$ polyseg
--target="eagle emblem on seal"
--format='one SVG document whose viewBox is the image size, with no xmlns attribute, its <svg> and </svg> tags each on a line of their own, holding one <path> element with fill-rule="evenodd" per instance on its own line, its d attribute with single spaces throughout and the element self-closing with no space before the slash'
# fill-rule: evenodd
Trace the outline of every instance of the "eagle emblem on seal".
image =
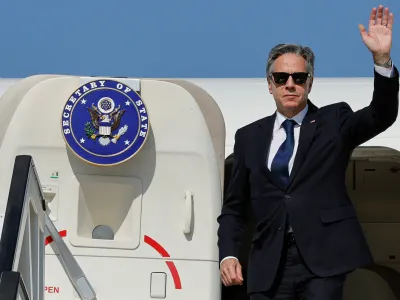
<svg viewBox="0 0 400 300">
<path fill-rule="evenodd" d="M 85 124 L 85 132 L 88 138 L 95 140 L 98 138 L 99 143 L 103 146 L 107 146 L 111 142 L 115 144 L 122 135 L 125 134 L 128 129 L 128 125 L 125 125 L 120 128 L 121 119 L 127 109 L 121 109 L 120 105 L 115 109 L 115 102 L 109 97 L 103 97 L 97 102 L 97 107 L 92 103 L 91 107 L 87 108 L 89 112 L 91 121 Z M 118 132 L 114 132 L 119 128 Z"/>
</svg>

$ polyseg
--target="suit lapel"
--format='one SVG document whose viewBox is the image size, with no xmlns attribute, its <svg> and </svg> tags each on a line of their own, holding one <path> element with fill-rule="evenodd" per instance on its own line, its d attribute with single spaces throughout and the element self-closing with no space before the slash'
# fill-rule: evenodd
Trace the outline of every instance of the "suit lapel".
<svg viewBox="0 0 400 300">
<path fill-rule="evenodd" d="M 262 123 L 261 128 L 261 133 L 260 140 L 261 146 L 260 148 L 262 152 L 260 156 L 262 167 L 261 167 L 265 174 L 269 177 L 270 181 L 276 185 L 280 189 L 284 190 L 285 188 L 281 182 L 277 180 L 276 176 L 273 176 L 271 172 L 268 168 L 268 157 L 272 139 L 273 134 L 273 130 L 276 117 L 276 112 L 273 115 L 266 117 L 265 122 Z"/>
<path fill-rule="evenodd" d="M 317 118 L 318 114 L 318 108 L 309 101 L 308 102 L 309 106 L 309 110 L 302 123 L 300 130 L 299 142 L 292 170 L 290 176 L 289 182 L 289 186 L 291 185 L 295 177 L 298 173 L 306 157 L 317 127 L 318 122 Z"/>
</svg>

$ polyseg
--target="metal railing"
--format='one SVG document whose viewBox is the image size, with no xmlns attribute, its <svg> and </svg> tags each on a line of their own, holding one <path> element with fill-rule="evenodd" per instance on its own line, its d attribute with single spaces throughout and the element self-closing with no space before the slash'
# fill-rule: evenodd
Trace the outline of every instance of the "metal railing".
<svg viewBox="0 0 400 300">
<path fill-rule="evenodd" d="M 31 300 L 28 294 L 24 281 L 19 272 L 6 271 L 1 274 L 0 289 L 0 300 L 18 300 L 20 299 L 25 300 Z"/>
<path fill-rule="evenodd" d="M 44 248 L 45 228 L 45 214 L 46 206 L 38 176 L 31 156 L 21 155 L 16 157 L 10 186 L 6 210 L 3 222 L 3 229 L 1 234 L 0 247 L 0 299 L 4 300 L 19 299 L 19 294 L 27 300 L 40 300 L 44 299 L 44 262 L 45 252 Z"/>
<path fill-rule="evenodd" d="M 53 242 L 50 247 L 58 253 L 57 257 L 66 274 L 81 300 L 96 300 L 96 294 L 88 279 L 65 243 L 60 237 L 57 229 L 46 212 L 47 205 L 32 157 L 27 155 L 16 156 L 10 187 L 6 211 L 4 217 L 0 243 L 0 300 L 7 300 L 22 299 L 27 300 L 44 300 L 44 286 L 45 234 L 51 235 Z"/>
</svg>

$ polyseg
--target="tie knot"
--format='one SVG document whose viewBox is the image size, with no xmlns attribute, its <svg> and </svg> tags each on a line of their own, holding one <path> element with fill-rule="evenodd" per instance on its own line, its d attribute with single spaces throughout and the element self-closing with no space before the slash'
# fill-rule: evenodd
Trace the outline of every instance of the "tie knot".
<svg viewBox="0 0 400 300">
<path fill-rule="evenodd" d="M 282 124 L 282 126 L 286 132 L 286 133 L 288 132 L 292 132 L 293 130 L 293 128 L 297 122 L 293 120 L 289 119 L 286 119 Z"/>
</svg>

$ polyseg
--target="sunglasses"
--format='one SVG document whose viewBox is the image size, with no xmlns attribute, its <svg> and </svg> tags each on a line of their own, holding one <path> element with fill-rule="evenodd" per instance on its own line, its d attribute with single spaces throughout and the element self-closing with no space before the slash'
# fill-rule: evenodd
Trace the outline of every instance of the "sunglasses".
<svg viewBox="0 0 400 300">
<path fill-rule="evenodd" d="M 311 76 L 311 74 L 304 72 L 287 73 L 285 72 L 272 72 L 271 76 L 276 84 L 282 85 L 286 83 L 290 76 L 291 76 L 295 84 L 301 85 L 306 83 L 307 79 Z"/>
</svg>

